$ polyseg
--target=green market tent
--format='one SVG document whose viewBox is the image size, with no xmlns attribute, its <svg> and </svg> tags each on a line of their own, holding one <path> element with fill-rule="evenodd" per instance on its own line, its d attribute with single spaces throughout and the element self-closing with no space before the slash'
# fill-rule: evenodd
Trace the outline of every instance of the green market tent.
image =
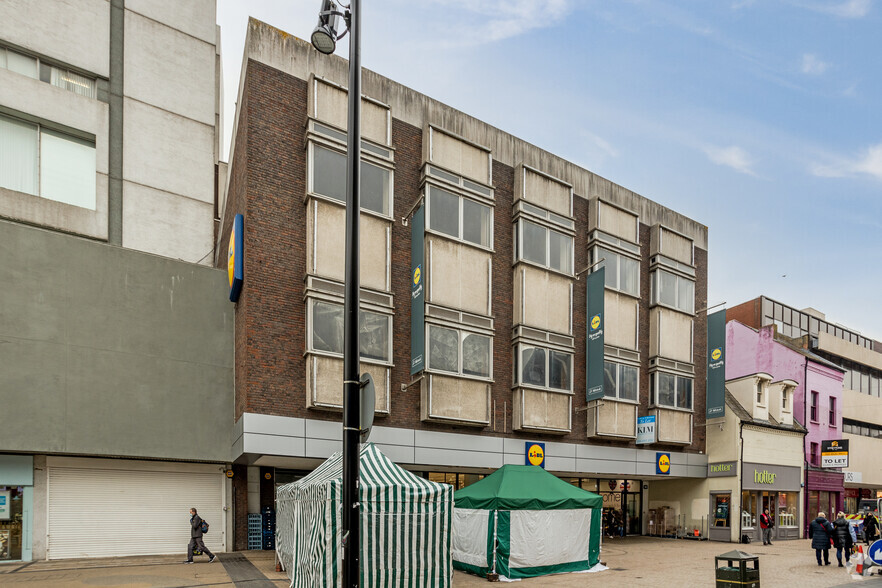
<svg viewBox="0 0 882 588">
<path fill-rule="evenodd" d="M 455 506 L 453 520 L 453 567 L 483 576 L 493 571 L 508 578 L 530 577 L 556 573 L 589 570 L 599 563 L 601 528 L 602 496 L 579 489 L 536 466 L 505 465 L 490 476 L 455 493 Z"/>
<path fill-rule="evenodd" d="M 386 586 L 448 588 L 452 585 L 451 544 L 451 528 L 453 504 L 453 488 L 449 485 L 430 482 L 400 468 L 371 443 L 362 445 L 360 453 L 359 498 L 361 505 L 361 587 Z M 279 487 L 276 496 L 276 547 L 279 559 L 291 580 L 291 588 L 337 587 L 342 579 L 341 549 L 342 453 L 336 453 L 315 470 L 299 481 Z"/>
</svg>

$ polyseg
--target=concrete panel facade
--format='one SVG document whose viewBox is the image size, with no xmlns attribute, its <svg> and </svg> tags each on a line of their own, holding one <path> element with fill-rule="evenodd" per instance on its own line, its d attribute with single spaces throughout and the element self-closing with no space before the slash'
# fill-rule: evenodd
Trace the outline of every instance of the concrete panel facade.
<svg viewBox="0 0 882 588">
<path fill-rule="evenodd" d="M 226 275 L 220 271 L 109 246 L 79 238 L 2 221 L 0 231 L 0 282 L 11 285 L 0 311 L 0 397 L 7 425 L 0 432 L 0 448 L 17 451 L 228 461 L 229 457 L 229 424 L 232 411 L 232 311 L 224 296 Z"/>
<path fill-rule="evenodd" d="M 155 21 L 169 25 L 191 36 L 211 44 L 215 44 L 216 0 L 189 0 L 185 2 L 168 2 L 164 0 L 126 0 L 125 6 L 128 11 L 138 13 Z"/>
<path fill-rule="evenodd" d="M 109 76 L 110 1 L 106 0 L 80 0 L 76 2 L 61 0 L 42 0 L 37 7 L 31 0 L 4 0 L 0 5 L 0 38 L 27 50 L 61 61 L 104 77 Z"/>
</svg>

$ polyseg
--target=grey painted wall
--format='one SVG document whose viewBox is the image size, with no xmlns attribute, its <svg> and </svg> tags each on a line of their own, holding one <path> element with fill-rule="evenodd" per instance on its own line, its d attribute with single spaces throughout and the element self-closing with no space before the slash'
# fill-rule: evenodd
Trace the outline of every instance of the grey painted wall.
<svg viewBox="0 0 882 588">
<path fill-rule="evenodd" d="M 231 453 L 229 437 L 233 414 L 233 307 L 226 297 L 226 272 L 0 220 L 0 411 L 4 423 L 0 430 L 0 447 L 7 451 L 190 459 L 228 461 Z"/>
</svg>

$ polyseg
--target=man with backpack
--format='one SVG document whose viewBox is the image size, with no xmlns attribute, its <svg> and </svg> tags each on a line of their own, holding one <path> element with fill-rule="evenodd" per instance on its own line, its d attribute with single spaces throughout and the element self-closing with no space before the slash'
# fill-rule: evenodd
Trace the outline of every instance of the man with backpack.
<svg viewBox="0 0 882 588">
<path fill-rule="evenodd" d="M 196 508 L 190 508 L 191 517 L 190 521 L 191 529 L 191 538 L 188 547 L 188 558 L 184 563 L 190 564 L 194 563 L 193 560 L 194 550 L 198 549 L 198 551 L 210 556 L 209 563 L 216 561 L 216 556 L 209 551 L 205 546 L 202 538 L 204 533 L 208 531 L 208 523 L 205 522 L 198 516 Z"/>
</svg>

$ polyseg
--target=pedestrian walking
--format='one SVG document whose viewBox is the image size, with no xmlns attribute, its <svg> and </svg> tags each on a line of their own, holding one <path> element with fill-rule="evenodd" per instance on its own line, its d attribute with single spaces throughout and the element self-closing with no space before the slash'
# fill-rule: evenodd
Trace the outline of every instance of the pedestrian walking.
<svg viewBox="0 0 882 588">
<path fill-rule="evenodd" d="M 879 527 L 879 523 L 873 513 L 869 512 L 864 520 L 864 535 L 867 545 L 871 544 L 875 538 L 877 530 Z"/>
<path fill-rule="evenodd" d="M 194 551 L 196 548 L 210 558 L 208 563 L 212 563 L 216 560 L 216 556 L 204 545 L 203 538 L 203 520 L 198 516 L 196 507 L 190 509 L 191 516 L 190 520 L 191 530 L 191 537 L 188 546 L 187 560 L 183 563 L 192 564 L 193 560 Z"/>
<path fill-rule="evenodd" d="M 836 548 L 836 555 L 839 567 L 843 567 L 842 558 L 842 552 L 845 551 L 846 562 L 850 561 L 850 554 L 853 543 L 851 533 L 849 529 L 850 525 L 843 512 L 839 512 L 836 519 L 833 524 L 834 530 L 833 537 L 834 545 Z"/>
<path fill-rule="evenodd" d="M 817 561 L 819 566 L 826 565 L 830 565 L 829 556 L 829 552 L 831 544 L 831 537 L 834 531 L 833 526 L 827 519 L 824 512 L 819 512 L 817 518 L 813 520 L 809 527 L 809 538 L 812 539 L 812 548 L 815 548 Z M 822 561 L 822 554 L 823 556 L 823 564 Z"/>
<path fill-rule="evenodd" d="M 766 507 L 760 517 L 760 524 L 762 529 L 763 545 L 770 545 L 772 544 L 771 540 L 772 530 L 774 526 L 773 518 L 769 514 L 769 509 Z"/>
</svg>

